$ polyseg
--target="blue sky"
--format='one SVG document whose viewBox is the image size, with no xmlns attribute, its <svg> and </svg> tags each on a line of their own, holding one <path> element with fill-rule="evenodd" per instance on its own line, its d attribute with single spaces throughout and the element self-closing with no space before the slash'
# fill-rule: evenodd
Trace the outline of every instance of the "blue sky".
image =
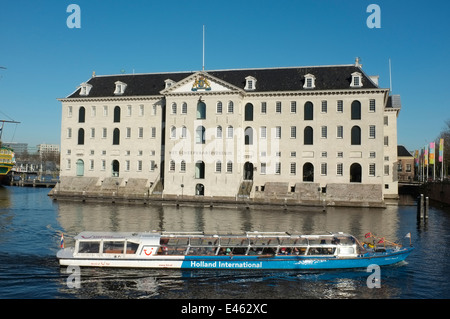
<svg viewBox="0 0 450 319">
<path fill-rule="evenodd" d="M 56 100 L 72 93 L 80 83 L 89 79 L 94 70 L 98 75 L 117 74 L 123 70 L 127 73 L 141 73 L 200 70 L 202 66 L 202 27 L 206 24 L 206 69 L 253 68 L 345 64 L 354 63 L 355 57 L 361 57 L 364 71 L 369 75 L 379 75 L 381 87 L 389 88 L 389 58 L 392 64 L 392 93 L 401 95 L 402 107 L 398 120 L 398 142 L 412 151 L 434 140 L 445 127 L 445 120 L 450 119 L 450 90 L 447 78 L 450 73 L 450 17 L 450 1 L 359 0 L 267 1 L 263 0 L 195 1 L 138 1 L 62 0 L 32 1 L 17 0 L 2 2 L 0 9 L 0 66 L 7 68 L 0 70 L 0 118 L 21 121 L 20 125 L 8 125 L 3 136 L 3 141 L 26 142 L 32 147 L 41 143 L 60 144 L 61 103 Z M 71 3 L 79 5 L 81 12 L 81 29 L 70 29 L 65 22 L 70 14 L 66 10 Z M 370 14 L 366 10 L 371 3 L 379 5 L 381 14 L 381 28 L 368 28 L 366 21 Z"/>
</svg>

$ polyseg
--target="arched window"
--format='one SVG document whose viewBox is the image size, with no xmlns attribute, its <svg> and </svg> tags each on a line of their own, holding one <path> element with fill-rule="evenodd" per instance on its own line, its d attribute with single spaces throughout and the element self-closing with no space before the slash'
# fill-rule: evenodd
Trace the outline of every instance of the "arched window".
<svg viewBox="0 0 450 319">
<path fill-rule="evenodd" d="M 308 162 L 303 165 L 303 181 L 306 182 L 314 182 L 314 168 L 313 164 Z"/>
<path fill-rule="evenodd" d="M 361 145 L 361 130 L 359 126 L 353 126 L 351 130 L 351 145 Z"/>
<path fill-rule="evenodd" d="M 113 145 L 119 145 L 120 143 L 120 130 L 117 128 L 115 128 L 113 132 Z"/>
<path fill-rule="evenodd" d="M 362 181 L 362 169 L 361 165 L 357 163 L 353 163 L 350 167 L 350 182 L 353 183 L 361 183 Z"/>
<path fill-rule="evenodd" d="M 82 128 L 81 127 L 78 131 L 78 145 L 84 145 L 85 133 L 84 129 Z"/>
<path fill-rule="evenodd" d="M 206 117 L 206 105 L 203 101 L 199 101 L 197 104 L 197 119 L 205 119 Z"/>
<path fill-rule="evenodd" d="M 304 145 L 313 145 L 313 131 L 312 127 L 308 126 L 304 128 Z"/>
<path fill-rule="evenodd" d="M 229 113 L 233 113 L 234 111 L 234 105 L 233 101 L 229 101 L 228 103 L 228 107 L 227 112 Z"/>
<path fill-rule="evenodd" d="M 195 178 L 198 179 L 204 179 L 205 177 L 205 163 L 202 161 L 198 161 L 195 165 Z"/>
<path fill-rule="evenodd" d="M 227 163 L 226 172 L 228 173 L 232 173 L 233 169 L 233 165 L 232 161 L 228 161 Z"/>
<path fill-rule="evenodd" d="M 79 123 L 85 123 L 85 109 L 82 105 L 79 110 Z"/>
<path fill-rule="evenodd" d="M 220 126 L 218 126 L 216 130 L 216 138 L 222 138 L 223 133 L 222 131 L 222 127 Z"/>
<path fill-rule="evenodd" d="M 185 102 L 182 103 L 182 108 L 181 113 L 183 114 L 187 114 L 187 103 Z"/>
<path fill-rule="evenodd" d="M 361 118 L 361 103 L 357 100 L 356 100 L 352 102 L 351 107 L 351 119 L 354 120 L 360 120 Z"/>
<path fill-rule="evenodd" d="M 174 101 L 174 103 L 172 103 L 172 114 L 176 114 L 177 112 L 177 105 Z"/>
<path fill-rule="evenodd" d="M 198 126 L 196 130 L 196 144 L 205 144 L 205 127 L 203 126 Z"/>
<path fill-rule="evenodd" d="M 245 130 L 244 134 L 245 140 L 245 145 L 253 145 L 253 129 L 251 127 L 247 127 Z"/>
<path fill-rule="evenodd" d="M 313 120 L 313 106 L 312 102 L 309 102 L 309 101 L 305 103 L 304 108 L 304 120 Z"/>
<path fill-rule="evenodd" d="M 174 126 L 172 126 L 170 130 L 170 137 L 171 139 L 175 139 L 176 137 L 176 127 Z"/>
<path fill-rule="evenodd" d="M 186 161 L 182 160 L 180 164 L 180 172 L 185 172 L 186 170 Z"/>
<path fill-rule="evenodd" d="M 218 114 L 222 114 L 223 108 L 222 102 L 220 101 L 218 101 L 216 107 L 216 113 Z"/>
<path fill-rule="evenodd" d="M 174 172 L 175 170 L 175 162 L 174 160 L 170 160 L 169 171 Z"/>
<path fill-rule="evenodd" d="M 245 106 L 245 121 L 253 121 L 253 108 L 254 110 L 253 104 L 249 103 L 248 102 Z"/>
<path fill-rule="evenodd" d="M 114 123 L 119 123 L 121 120 L 121 110 L 119 106 L 116 106 L 114 109 Z"/>
</svg>

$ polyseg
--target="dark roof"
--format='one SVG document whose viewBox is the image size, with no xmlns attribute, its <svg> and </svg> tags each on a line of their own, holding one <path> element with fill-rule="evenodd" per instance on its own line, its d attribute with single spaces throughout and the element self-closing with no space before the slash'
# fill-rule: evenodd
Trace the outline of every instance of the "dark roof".
<svg viewBox="0 0 450 319">
<path fill-rule="evenodd" d="M 398 145 L 397 148 L 397 156 L 402 157 L 413 157 L 411 153 L 403 146 L 402 145 Z"/>
<path fill-rule="evenodd" d="M 256 78 L 256 88 L 253 92 L 265 92 L 315 90 L 331 90 L 350 89 L 351 77 L 351 73 L 358 72 L 362 74 L 362 80 L 363 88 L 378 88 L 365 74 L 360 68 L 354 65 L 342 65 L 340 66 L 298 67 L 284 68 L 248 69 L 205 71 L 205 72 L 221 80 L 229 83 L 239 88 L 244 89 L 246 82 L 245 78 L 249 76 Z M 115 82 L 120 81 L 128 84 L 125 93 L 121 96 L 145 96 L 160 95 L 160 92 L 165 89 L 165 80 L 170 79 L 177 82 L 197 72 L 180 72 L 178 73 L 157 73 L 126 75 L 94 76 L 88 82 L 92 87 L 87 97 L 107 97 L 114 96 Z M 305 75 L 310 73 L 315 76 L 315 89 L 303 89 L 305 79 Z M 69 98 L 80 98 L 79 89 L 67 97 Z"/>
</svg>

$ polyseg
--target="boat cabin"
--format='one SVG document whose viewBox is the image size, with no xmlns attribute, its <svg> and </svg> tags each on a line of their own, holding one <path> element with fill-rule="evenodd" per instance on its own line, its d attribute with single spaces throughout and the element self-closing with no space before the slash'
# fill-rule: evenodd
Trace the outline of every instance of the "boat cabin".
<svg viewBox="0 0 450 319">
<path fill-rule="evenodd" d="M 199 232 L 125 233 L 95 233 L 85 232 L 76 236 L 75 255 L 82 256 L 96 256 L 100 254 L 104 257 L 116 258 L 121 257 L 161 255 L 186 256 L 190 255 L 199 256 L 244 255 L 295 255 L 316 256 L 320 255 L 331 256 L 349 257 L 364 253 L 364 249 L 357 239 L 350 235 L 341 233 L 317 235 L 309 235 L 291 234 L 283 232 L 270 233 L 264 232 L 249 232 L 242 234 L 206 234 Z"/>
</svg>

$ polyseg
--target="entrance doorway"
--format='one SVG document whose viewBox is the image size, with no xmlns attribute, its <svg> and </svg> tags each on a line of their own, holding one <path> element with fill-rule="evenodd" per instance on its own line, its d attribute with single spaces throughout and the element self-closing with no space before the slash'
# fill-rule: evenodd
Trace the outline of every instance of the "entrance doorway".
<svg viewBox="0 0 450 319">
<path fill-rule="evenodd" d="M 253 180 L 253 175 L 254 167 L 253 163 L 247 162 L 244 165 L 244 177 L 243 175 L 244 180 Z"/>
</svg>

